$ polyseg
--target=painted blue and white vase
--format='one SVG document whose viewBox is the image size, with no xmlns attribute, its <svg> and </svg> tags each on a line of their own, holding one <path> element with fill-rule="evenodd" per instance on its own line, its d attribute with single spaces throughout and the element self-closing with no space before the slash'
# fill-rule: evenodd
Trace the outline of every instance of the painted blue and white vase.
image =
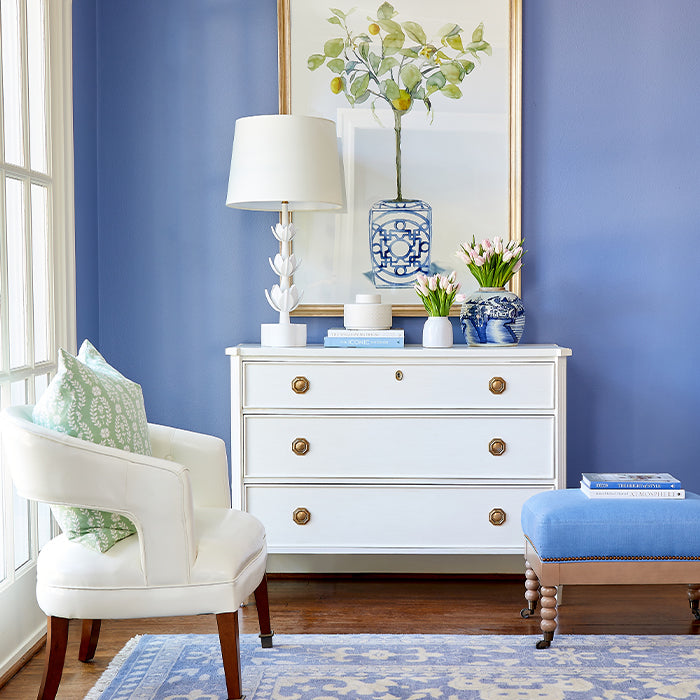
<svg viewBox="0 0 700 700">
<path fill-rule="evenodd" d="M 379 200 L 369 210 L 369 244 L 374 286 L 379 289 L 386 288 L 411 287 L 416 281 L 419 274 L 429 275 L 431 262 L 432 212 L 430 204 L 418 199 Z"/>
<path fill-rule="evenodd" d="M 460 322 L 466 341 L 470 346 L 482 346 L 486 345 L 497 346 L 515 345 L 521 340 L 525 324 L 525 314 L 522 302 L 518 296 L 502 287 L 483 287 L 471 293 L 461 307 Z"/>
</svg>

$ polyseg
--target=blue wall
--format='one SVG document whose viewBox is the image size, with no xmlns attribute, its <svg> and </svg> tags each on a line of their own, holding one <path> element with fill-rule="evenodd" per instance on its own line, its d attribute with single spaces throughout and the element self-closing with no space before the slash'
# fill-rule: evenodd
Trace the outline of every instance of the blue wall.
<svg viewBox="0 0 700 700">
<path fill-rule="evenodd" d="M 99 345 L 98 263 L 97 156 L 97 62 L 96 11 L 95 0 L 73 0 L 73 64 L 74 112 L 75 224 L 77 320 L 78 338 L 90 337 Z"/>
<path fill-rule="evenodd" d="M 554 342 L 574 349 L 569 365 L 569 485 L 577 486 L 581 470 L 669 470 L 699 492 L 700 476 L 695 466 L 700 447 L 700 378 L 695 361 L 700 335 L 697 237 L 700 229 L 699 53 L 695 50 L 700 4 L 695 0 L 590 0 L 576 4 L 554 0 L 523 0 L 523 233 L 528 251 L 522 282 L 528 322 L 523 343 Z M 259 340 L 259 322 L 275 322 L 261 291 L 270 284 L 268 227 L 275 216 L 227 209 L 224 204 L 234 120 L 244 115 L 276 112 L 276 0 L 74 0 L 75 39 L 76 183 L 80 338 L 90 334 L 109 360 L 143 385 L 150 419 L 219 435 L 228 440 L 230 415 L 227 346 Z M 319 342 L 331 319 L 309 319 L 310 342 Z M 420 342 L 420 320 L 404 319 L 409 342 Z"/>
</svg>

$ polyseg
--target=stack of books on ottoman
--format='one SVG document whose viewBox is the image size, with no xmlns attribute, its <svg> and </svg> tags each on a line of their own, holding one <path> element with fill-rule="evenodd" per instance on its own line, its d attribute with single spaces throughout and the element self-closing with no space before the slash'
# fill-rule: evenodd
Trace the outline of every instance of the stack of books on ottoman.
<svg viewBox="0 0 700 700">
<path fill-rule="evenodd" d="M 581 481 L 581 491 L 590 498 L 645 498 L 668 499 L 685 499 L 685 491 L 681 486 L 681 482 L 669 473 L 583 473 Z"/>
</svg>

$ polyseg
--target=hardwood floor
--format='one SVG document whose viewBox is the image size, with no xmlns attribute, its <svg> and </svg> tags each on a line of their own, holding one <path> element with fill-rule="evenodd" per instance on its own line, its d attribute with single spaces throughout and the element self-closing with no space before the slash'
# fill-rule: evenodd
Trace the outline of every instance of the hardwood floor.
<svg viewBox="0 0 700 700">
<path fill-rule="evenodd" d="M 302 579 L 272 577 L 269 581 L 270 611 L 275 633 L 327 633 L 528 634 L 539 636 L 539 615 L 525 621 L 518 613 L 525 606 L 523 581 L 511 579 L 488 580 L 457 577 L 435 579 L 423 578 L 416 579 L 356 575 L 345 577 Z M 557 634 L 700 634 L 700 624 L 690 614 L 685 586 L 566 586 Z M 104 621 L 94 661 L 84 664 L 77 660 L 81 623 L 71 621 L 68 652 L 58 696 L 59 700 L 81 700 L 98 679 L 112 658 L 136 634 L 217 633 L 214 615 L 200 617 Z M 30 700 L 36 697 L 42 672 L 44 652 L 43 647 L 0 691 L 0 700 Z M 252 602 L 241 610 L 241 633 L 258 633 L 256 610 Z"/>
</svg>

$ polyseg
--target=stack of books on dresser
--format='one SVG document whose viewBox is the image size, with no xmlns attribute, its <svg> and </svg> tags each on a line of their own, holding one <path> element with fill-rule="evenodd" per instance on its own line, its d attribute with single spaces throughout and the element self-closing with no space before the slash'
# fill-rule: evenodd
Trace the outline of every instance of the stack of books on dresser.
<svg viewBox="0 0 700 700">
<path fill-rule="evenodd" d="M 581 489 L 584 494 L 590 498 L 622 498 L 685 499 L 685 491 L 681 486 L 681 482 L 669 473 L 582 473 Z"/>
<path fill-rule="evenodd" d="M 358 329 L 332 328 L 327 331 L 327 335 L 324 339 L 324 347 L 355 347 L 378 348 L 404 348 L 404 329 Z"/>
</svg>

